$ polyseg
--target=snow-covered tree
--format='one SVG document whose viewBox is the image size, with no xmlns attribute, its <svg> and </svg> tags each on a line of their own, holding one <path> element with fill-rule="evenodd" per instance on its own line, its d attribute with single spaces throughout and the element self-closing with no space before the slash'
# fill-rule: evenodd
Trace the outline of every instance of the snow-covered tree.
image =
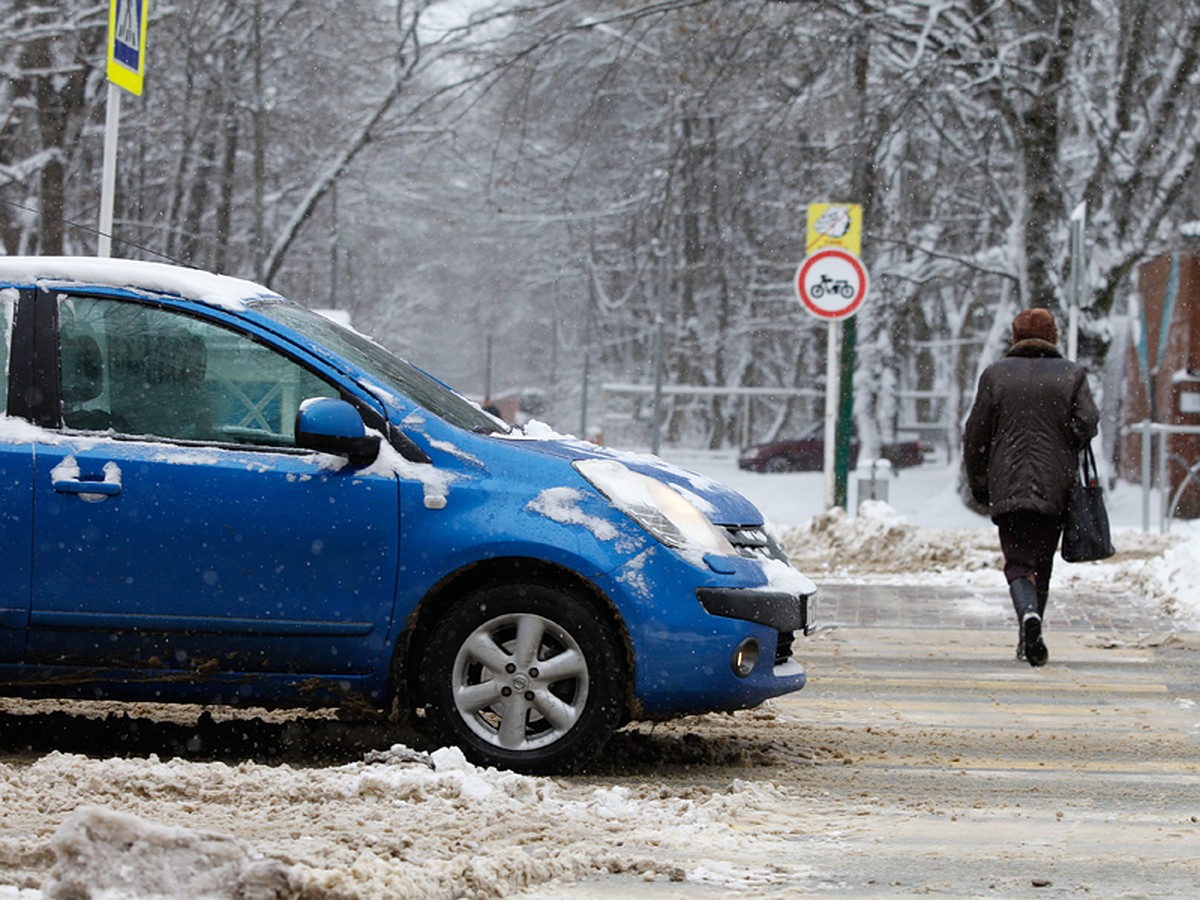
<svg viewBox="0 0 1200 900">
<path fill-rule="evenodd" d="M 668 436 L 718 446 L 790 431 L 821 412 L 814 393 L 824 374 L 824 326 L 803 314 L 791 280 L 804 251 L 805 207 L 813 201 L 846 200 L 866 207 L 863 254 L 872 272 L 873 294 L 858 318 L 857 418 L 867 444 L 921 418 L 956 428 L 979 366 L 1001 348 L 1002 323 L 1022 304 L 1064 309 L 1069 278 L 1068 215 L 1086 199 L 1092 299 L 1085 350 L 1098 360 L 1105 328 L 1138 261 L 1171 244 L 1179 221 L 1200 218 L 1196 170 L 1200 0 L 1031 0 L 1005 4 L 968 0 L 352 0 L 327 10 L 289 0 L 220 0 L 209 4 L 152 4 L 145 94 L 123 104 L 114 253 L 176 260 L 263 280 L 305 303 L 346 307 L 361 327 L 468 389 L 537 385 L 559 400 L 558 419 L 573 428 L 585 380 L 650 383 L 660 379 L 712 393 L 664 396 Z M 107 4 L 80 0 L 0 0 L 0 238 L 5 252 L 93 252 L 99 200 Z M 645 394 L 634 408 L 638 440 L 648 435 L 651 402 Z M 781 392 L 739 399 L 716 392 L 732 386 Z"/>
</svg>

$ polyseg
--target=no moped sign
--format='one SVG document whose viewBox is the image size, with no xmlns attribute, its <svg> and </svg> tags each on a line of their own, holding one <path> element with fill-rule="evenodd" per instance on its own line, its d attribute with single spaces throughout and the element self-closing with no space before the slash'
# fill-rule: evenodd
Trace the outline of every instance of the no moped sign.
<svg viewBox="0 0 1200 900">
<path fill-rule="evenodd" d="M 869 287 L 869 278 L 865 267 L 858 257 L 846 250 L 838 248 L 826 248 L 810 254 L 796 271 L 795 286 L 797 295 L 802 305 L 814 316 L 827 321 L 844 319 L 855 314 L 867 295 Z"/>
</svg>

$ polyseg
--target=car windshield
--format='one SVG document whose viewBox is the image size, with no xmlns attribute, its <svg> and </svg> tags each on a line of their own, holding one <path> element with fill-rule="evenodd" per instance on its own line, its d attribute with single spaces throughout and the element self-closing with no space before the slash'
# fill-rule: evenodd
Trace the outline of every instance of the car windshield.
<svg viewBox="0 0 1200 900">
<path fill-rule="evenodd" d="M 325 316 L 286 301 L 265 301 L 254 308 L 280 323 L 305 335 L 369 374 L 399 396 L 405 397 L 450 423 L 464 429 L 478 433 L 493 433 L 507 431 L 503 423 L 431 376 L 397 357 L 373 341 Z"/>
</svg>

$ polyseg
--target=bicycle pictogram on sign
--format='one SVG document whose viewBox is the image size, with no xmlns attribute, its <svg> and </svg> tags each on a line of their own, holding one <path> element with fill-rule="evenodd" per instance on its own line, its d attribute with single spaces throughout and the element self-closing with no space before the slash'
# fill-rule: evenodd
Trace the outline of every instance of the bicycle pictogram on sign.
<svg viewBox="0 0 1200 900">
<path fill-rule="evenodd" d="M 797 270 L 795 286 L 799 300 L 810 313 L 824 320 L 837 320 L 853 315 L 865 299 L 870 283 L 865 267 L 857 256 L 839 248 L 827 248 L 816 252 L 807 257 Z"/>
</svg>

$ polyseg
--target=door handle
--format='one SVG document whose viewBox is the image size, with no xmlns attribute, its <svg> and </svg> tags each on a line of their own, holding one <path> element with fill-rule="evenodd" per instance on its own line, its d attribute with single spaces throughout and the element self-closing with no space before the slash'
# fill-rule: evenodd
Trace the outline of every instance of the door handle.
<svg viewBox="0 0 1200 900">
<path fill-rule="evenodd" d="M 121 484 L 107 481 L 58 480 L 52 482 L 53 489 L 59 493 L 76 494 L 87 494 L 109 496 L 113 496 L 121 493 Z"/>
<path fill-rule="evenodd" d="M 52 488 L 59 493 L 80 495 L 84 500 L 97 501 L 120 494 L 122 489 L 120 467 L 113 461 L 106 462 L 103 468 L 104 480 L 82 478 L 79 467 L 74 457 L 67 457 L 50 471 Z"/>
</svg>

